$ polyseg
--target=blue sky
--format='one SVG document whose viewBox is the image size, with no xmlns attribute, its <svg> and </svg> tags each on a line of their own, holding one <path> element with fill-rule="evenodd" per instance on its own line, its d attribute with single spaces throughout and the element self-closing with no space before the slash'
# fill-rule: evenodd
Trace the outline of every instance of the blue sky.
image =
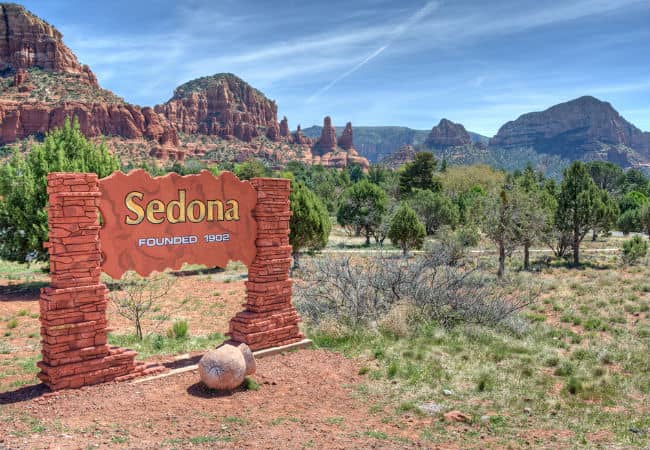
<svg viewBox="0 0 650 450">
<path fill-rule="evenodd" d="M 278 102 L 280 117 L 287 115 L 290 126 L 321 124 L 323 115 L 331 115 L 336 125 L 351 121 L 355 125 L 400 125 L 429 130 L 442 116 L 464 124 L 468 130 L 492 136 L 505 121 L 586 94 L 608 101 L 627 119 L 643 130 L 650 130 L 650 2 L 646 0 L 508 0 L 474 1 L 457 0 L 345 1 L 191 0 L 167 1 L 32 1 L 21 2 L 30 10 L 61 30 L 65 43 L 97 74 L 100 84 L 133 103 L 145 106 L 167 101 L 177 85 L 194 78 L 221 72 L 233 72 Z"/>
</svg>

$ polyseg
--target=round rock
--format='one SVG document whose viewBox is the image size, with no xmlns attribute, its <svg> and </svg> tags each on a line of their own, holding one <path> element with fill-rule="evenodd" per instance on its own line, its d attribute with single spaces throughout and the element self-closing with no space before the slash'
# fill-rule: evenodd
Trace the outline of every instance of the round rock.
<svg viewBox="0 0 650 450">
<path fill-rule="evenodd" d="M 238 343 L 237 346 L 241 352 L 245 360 L 246 366 L 246 375 L 253 375 L 256 370 L 256 364 L 253 353 L 247 344 L 243 343 Z"/>
<path fill-rule="evenodd" d="M 226 390 L 231 390 L 237 388 L 242 384 L 247 373 L 247 367 L 246 360 L 242 351 L 237 346 L 230 344 L 224 344 L 208 352 L 201 359 L 198 365 L 200 377 L 202 382 L 211 389 Z"/>
</svg>

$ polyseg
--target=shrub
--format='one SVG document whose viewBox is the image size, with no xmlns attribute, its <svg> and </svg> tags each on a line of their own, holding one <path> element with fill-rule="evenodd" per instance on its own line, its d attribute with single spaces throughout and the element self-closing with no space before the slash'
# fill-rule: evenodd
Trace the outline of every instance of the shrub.
<svg viewBox="0 0 650 450">
<path fill-rule="evenodd" d="M 570 394 L 575 395 L 583 390 L 583 387 L 581 381 L 577 378 L 572 376 L 567 380 L 566 385 L 565 384 L 566 389 Z"/>
<path fill-rule="evenodd" d="M 350 256 L 323 257 L 313 260 L 304 268 L 302 282 L 295 284 L 295 304 L 305 319 L 315 325 L 332 321 L 351 327 L 379 322 L 396 305 L 406 303 L 412 306 L 411 320 L 432 320 L 444 326 L 451 326 L 460 322 L 496 325 L 533 301 L 533 297 L 530 292 L 508 293 L 502 285 L 497 285 L 482 271 L 475 267 L 450 265 L 447 255 L 427 252 L 412 259 L 392 258 L 382 255 L 365 258 L 361 263 Z"/>
<path fill-rule="evenodd" d="M 13 318 L 7 322 L 7 328 L 9 329 L 13 329 L 17 327 L 18 323 L 17 319 Z"/>
<path fill-rule="evenodd" d="M 640 231 L 641 229 L 642 218 L 639 209 L 629 209 L 619 216 L 617 223 L 617 228 L 626 235 L 634 231 Z"/>
<path fill-rule="evenodd" d="M 116 283 L 118 290 L 111 292 L 110 297 L 117 310 L 118 314 L 133 322 L 136 334 L 139 340 L 143 339 L 142 324 L 142 320 L 148 313 L 154 309 L 156 301 L 165 296 L 169 290 L 171 282 L 164 273 L 154 277 L 144 278 L 139 276 L 133 272 L 128 272 Z"/>
<path fill-rule="evenodd" d="M 628 240 L 623 243 L 622 254 L 622 259 L 625 264 L 632 264 L 636 263 L 639 259 L 645 257 L 647 253 L 648 249 L 648 245 L 646 241 L 640 236 L 634 236 L 633 238 Z"/>
<path fill-rule="evenodd" d="M 180 320 L 173 323 L 171 330 L 171 337 L 178 339 L 182 339 L 188 337 L 188 328 L 189 328 L 187 320 Z"/>
</svg>

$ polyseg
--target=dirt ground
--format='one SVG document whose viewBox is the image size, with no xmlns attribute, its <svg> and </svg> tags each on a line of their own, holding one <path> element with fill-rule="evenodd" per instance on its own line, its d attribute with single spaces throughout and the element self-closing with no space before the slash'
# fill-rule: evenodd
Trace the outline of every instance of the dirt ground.
<svg viewBox="0 0 650 450">
<path fill-rule="evenodd" d="M 195 370 L 141 383 L 113 383 L 43 396 L 41 387 L 26 387 L 17 392 L 0 394 L 0 404 L 15 401 L 4 405 L 2 415 L 14 419 L 0 423 L 0 447 L 17 448 L 85 448 L 109 446 L 135 448 L 182 448 L 186 447 L 211 448 L 215 447 L 268 449 L 285 448 L 417 448 L 419 430 L 428 419 L 404 415 L 400 423 L 384 423 L 381 414 L 367 412 L 372 399 L 358 394 L 354 387 L 362 382 L 358 362 L 324 350 L 301 350 L 258 360 L 258 369 L 253 378 L 260 384 L 259 390 L 240 390 L 231 394 L 218 394 L 204 389 Z M 43 432 L 33 433 L 35 427 Z"/>
<path fill-rule="evenodd" d="M 32 287 L 0 279 L 0 317 L 18 318 L 18 325 L 1 339 L 12 351 L 0 353 L 0 381 L 0 448 L 222 448 L 425 448 L 418 440 L 422 428 L 437 418 L 404 413 L 394 420 L 375 407 L 376 399 L 363 390 L 364 377 L 358 373 L 364 362 L 323 350 L 303 350 L 259 359 L 257 372 L 252 378 L 260 385 L 258 390 L 240 390 L 228 395 L 211 392 L 202 387 L 196 370 L 142 383 L 113 383 L 51 394 L 35 377 L 35 371 L 12 370 L 17 366 L 35 363 L 39 359 L 38 284 Z M 212 274 L 192 274 L 175 277 L 171 291 L 144 324 L 145 332 L 162 332 L 177 318 L 187 319 L 192 335 L 227 331 L 228 319 L 241 309 L 245 294 L 244 277 L 236 270 Z M 109 324 L 115 333 L 132 333 L 129 323 L 109 308 Z M 171 361 L 174 357 L 153 356 L 150 360 Z M 46 276 L 35 275 L 34 283 L 47 280 Z"/>
</svg>

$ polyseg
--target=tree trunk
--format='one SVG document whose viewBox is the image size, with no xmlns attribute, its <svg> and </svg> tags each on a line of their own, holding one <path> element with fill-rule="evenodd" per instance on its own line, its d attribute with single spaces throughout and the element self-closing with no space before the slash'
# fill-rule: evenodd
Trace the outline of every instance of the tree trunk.
<svg viewBox="0 0 650 450">
<path fill-rule="evenodd" d="M 597 233 L 595 229 L 593 231 L 592 238 L 592 242 L 595 242 L 597 239 Z"/>
<path fill-rule="evenodd" d="M 403 256 L 405 259 L 408 255 L 408 248 L 405 244 L 403 247 L 402 245 L 403 254 Z"/>
<path fill-rule="evenodd" d="M 499 246 L 499 265 L 498 269 L 497 276 L 500 280 L 503 277 L 505 269 L 505 248 L 501 243 Z"/>
<path fill-rule="evenodd" d="M 293 261 L 293 265 L 291 269 L 292 274 L 293 272 L 293 270 L 301 268 L 300 267 L 299 257 L 299 253 L 298 251 L 294 251 L 293 253 L 292 251 Z"/>
<path fill-rule="evenodd" d="M 528 243 L 527 242 L 524 246 L 524 270 L 529 270 L 530 263 L 529 260 L 529 254 L 530 244 Z"/>
<path fill-rule="evenodd" d="M 366 229 L 365 233 L 366 235 L 366 240 L 365 244 L 366 246 L 370 246 L 370 232 Z"/>
<path fill-rule="evenodd" d="M 579 264 L 579 250 L 580 242 L 577 236 L 574 236 L 572 244 L 573 252 L 573 260 L 574 266 L 578 266 Z"/>
<path fill-rule="evenodd" d="M 139 316 L 136 316 L 135 320 L 136 334 L 139 340 L 142 340 L 143 338 L 142 330 Z"/>
</svg>

